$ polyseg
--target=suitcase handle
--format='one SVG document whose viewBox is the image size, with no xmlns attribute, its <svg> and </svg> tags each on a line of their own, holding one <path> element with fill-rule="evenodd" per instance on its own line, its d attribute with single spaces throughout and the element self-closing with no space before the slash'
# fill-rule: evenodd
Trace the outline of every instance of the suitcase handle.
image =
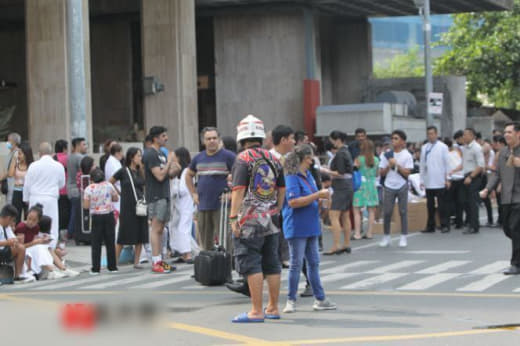
<svg viewBox="0 0 520 346">
<path fill-rule="evenodd" d="M 228 195 L 230 192 L 230 188 L 226 187 L 220 196 L 220 212 L 219 229 L 219 233 L 217 250 L 225 250 L 225 241 L 227 236 L 228 230 L 228 212 L 229 202 Z"/>
</svg>

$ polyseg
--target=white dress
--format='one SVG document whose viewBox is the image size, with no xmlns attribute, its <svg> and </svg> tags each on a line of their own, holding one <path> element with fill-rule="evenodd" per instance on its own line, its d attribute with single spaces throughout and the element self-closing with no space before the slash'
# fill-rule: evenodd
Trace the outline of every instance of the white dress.
<svg viewBox="0 0 520 346">
<path fill-rule="evenodd" d="M 187 253 L 192 251 L 192 236 L 193 216 L 195 209 L 193 200 L 186 184 L 185 176 L 186 178 L 187 169 L 184 170 L 179 178 L 172 179 L 170 183 L 172 216 L 169 224 L 170 240 L 170 246 L 172 250 L 177 251 L 182 254 Z"/>
<path fill-rule="evenodd" d="M 49 245 L 45 244 L 39 244 L 30 247 L 26 249 L 26 256 L 31 257 L 31 266 L 30 270 L 37 274 L 39 274 L 42 270 L 42 266 L 53 266 L 53 259 L 50 253 L 49 249 Z"/>
</svg>

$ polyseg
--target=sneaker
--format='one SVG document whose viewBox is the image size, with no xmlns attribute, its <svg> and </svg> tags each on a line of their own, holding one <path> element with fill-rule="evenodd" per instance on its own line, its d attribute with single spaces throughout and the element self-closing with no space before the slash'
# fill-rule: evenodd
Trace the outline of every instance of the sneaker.
<svg viewBox="0 0 520 346">
<path fill-rule="evenodd" d="M 379 244 L 380 247 L 388 247 L 390 244 L 391 240 L 390 235 L 384 235 L 380 243 Z"/>
<path fill-rule="evenodd" d="M 401 248 L 407 247 L 407 239 L 406 235 L 401 235 L 399 245 L 399 247 L 403 247 Z"/>
<path fill-rule="evenodd" d="M 164 268 L 170 272 L 172 272 L 176 270 L 176 267 L 167 263 L 168 262 L 162 261 L 162 264 L 163 268 Z"/>
<path fill-rule="evenodd" d="M 312 297 L 313 295 L 313 291 L 311 286 L 307 284 L 304 290 L 300 295 L 302 297 Z"/>
<path fill-rule="evenodd" d="M 75 277 L 81 274 L 77 271 L 68 268 L 60 272 L 66 277 Z"/>
<path fill-rule="evenodd" d="M 66 277 L 65 273 L 59 270 L 55 270 L 48 273 L 47 278 L 49 280 L 55 280 L 60 279 Z"/>
<path fill-rule="evenodd" d="M 118 273 L 119 272 L 118 269 L 113 269 L 115 270 L 108 270 L 109 273 Z"/>
<path fill-rule="evenodd" d="M 92 271 L 92 270 L 88 273 L 92 276 L 96 276 L 100 275 L 100 272 L 98 271 Z"/>
<path fill-rule="evenodd" d="M 313 305 L 313 310 L 317 311 L 330 310 L 336 310 L 336 304 L 332 302 L 327 299 L 323 299 L 325 300 L 315 300 L 314 304 Z"/>
<path fill-rule="evenodd" d="M 288 299 L 286 303 L 286 305 L 283 310 L 283 313 L 292 313 L 296 312 L 296 306 L 295 308 L 296 301 Z"/>
<path fill-rule="evenodd" d="M 163 274 L 170 273 L 169 266 L 167 263 L 165 266 L 165 263 L 161 261 L 154 264 L 153 264 L 152 268 L 152 272 L 154 273 L 158 273 Z"/>
<path fill-rule="evenodd" d="M 31 275 L 32 276 L 24 277 L 17 277 L 13 279 L 15 285 L 16 284 L 23 284 L 30 283 L 36 281 L 35 277 Z"/>
</svg>

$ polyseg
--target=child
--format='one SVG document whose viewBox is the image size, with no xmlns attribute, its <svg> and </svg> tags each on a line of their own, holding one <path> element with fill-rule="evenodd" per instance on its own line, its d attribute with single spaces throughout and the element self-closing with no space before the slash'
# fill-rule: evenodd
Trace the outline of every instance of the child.
<svg viewBox="0 0 520 346">
<path fill-rule="evenodd" d="M 91 248 L 92 267 L 90 275 L 99 275 L 101 258 L 101 246 L 103 240 L 106 248 L 108 268 L 109 272 L 113 273 L 117 272 L 115 250 L 115 223 L 114 212 L 112 202 L 118 201 L 118 196 L 112 184 L 104 180 L 104 173 L 98 167 L 90 173 L 92 183 L 84 190 L 84 203 L 83 207 L 89 209 L 92 221 Z"/>
</svg>

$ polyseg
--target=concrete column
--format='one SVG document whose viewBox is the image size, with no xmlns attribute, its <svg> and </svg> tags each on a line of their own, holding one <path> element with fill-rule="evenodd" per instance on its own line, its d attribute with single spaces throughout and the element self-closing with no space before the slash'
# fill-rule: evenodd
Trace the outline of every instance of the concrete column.
<svg viewBox="0 0 520 346">
<path fill-rule="evenodd" d="M 26 31 L 27 57 L 26 61 L 27 69 L 28 117 L 28 130 L 31 143 L 35 149 L 43 141 L 54 141 L 59 138 L 68 138 L 70 131 L 67 70 L 66 33 L 66 2 L 62 0 L 25 0 L 25 15 Z"/>
<path fill-rule="evenodd" d="M 161 125 L 168 128 L 170 148 L 184 146 L 193 151 L 197 151 L 199 147 L 198 132 L 196 61 L 195 18 L 195 0 L 189 0 L 148 0 L 142 2 L 142 26 L 143 70 L 144 76 L 155 76 L 164 84 L 165 90 L 155 95 L 146 96 L 144 100 L 144 121 L 146 130 L 155 125 Z"/>
<path fill-rule="evenodd" d="M 71 138 L 80 137 L 86 138 L 88 142 L 92 144 L 92 126 L 91 93 L 90 58 L 90 40 L 89 11 L 88 0 L 67 0 L 67 47 L 68 69 L 70 117 Z"/>
</svg>

